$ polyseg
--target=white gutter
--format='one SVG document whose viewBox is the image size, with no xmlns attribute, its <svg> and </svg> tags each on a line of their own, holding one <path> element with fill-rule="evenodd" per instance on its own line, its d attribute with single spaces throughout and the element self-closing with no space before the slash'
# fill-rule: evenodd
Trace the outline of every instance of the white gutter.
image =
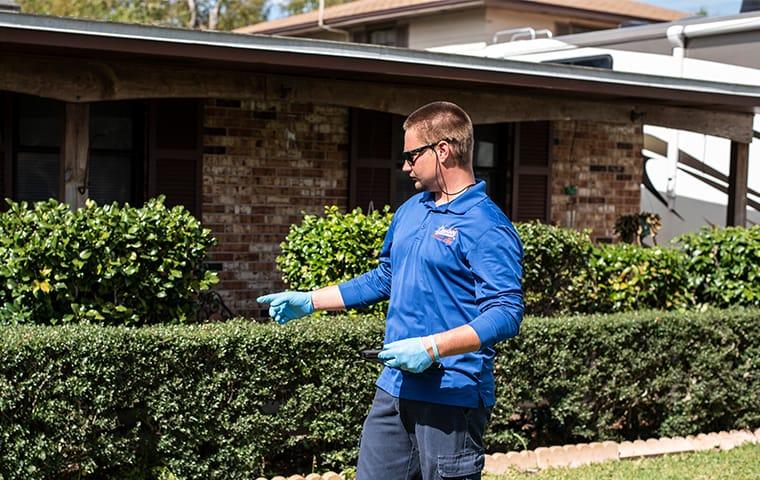
<svg viewBox="0 0 760 480">
<path fill-rule="evenodd" d="M 747 31 L 760 29 L 760 17 L 751 17 L 753 18 L 735 19 L 708 23 L 688 25 L 684 27 L 684 34 L 686 38 L 696 38 L 721 34 L 737 33 Z"/>
</svg>

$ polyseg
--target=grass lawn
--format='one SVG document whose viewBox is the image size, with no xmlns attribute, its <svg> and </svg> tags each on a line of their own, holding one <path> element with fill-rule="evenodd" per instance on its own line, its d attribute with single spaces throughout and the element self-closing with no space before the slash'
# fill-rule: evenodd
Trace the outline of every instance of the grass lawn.
<svg viewBox="0 0 760 480">
<path fill-rule="evenodd" d="M 677 480 L 711 480 L 724 479 L 729 480 L 760 479 L 760 444 L 751 444 L 720 452 L 704 452 L 681 454 L 644 459 L 602 463 L 573 469 L 566 468 L 545 470 L 538 473 L 509 473 L 501 476 L 485 475 L 483 480 L 606 480 L 610 479 L 621 480 L 638 479 Z"/>
</svg>

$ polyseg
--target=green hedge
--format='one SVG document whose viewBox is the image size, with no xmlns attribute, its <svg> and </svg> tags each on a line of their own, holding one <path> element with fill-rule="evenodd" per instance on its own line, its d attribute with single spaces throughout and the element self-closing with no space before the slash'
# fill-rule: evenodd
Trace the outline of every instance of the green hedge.
<svg viewBox="0 0 760 480">
<path fill-rule="evenodd" d="M 535 315 L 549 315 L 561 312 L 575 311 L 578 307 L 579 293 L 584 291 L 578 278 L 589 278 L 589 260 L 594 250 L 589 233 L 555 227 L 535 221 L 515 224 L 515 228 L 523 242 L 524 249 L 523 266 L 523 286 L 526 311 Z"/>
<path fill-rule="evenodd" d="M 686 267 L 689 275 L 689 284 L 694 290 L 700 302 L 720 307 L 740 305 L 751 306 L 760 306 L 760 225 L 755 225 L 749 228 L 736 227 L 720 228 L 703 227 L 699 232 L 683 235 L 675 239 L 687 257 Z"/>
<path fill-rule="evenodd" d="M 674 248 L 630 246 L 629 244 L 593 246 L 587 231 L 579 232 L 537 222 L 514 223 L 524 245 L 523 272 L 523 289 L 527 314 L 544 316 L 573 313 L 608 313 L 650 308 L 682 309 L 697 305 L 709 305 L 723 308 L 733 306 L 760 306 L 760 225 L 749 228 L 706 228 L 697 233 L 679 237 Z M 362 214 L 360 208 L 343 215 L 336 206 L 326 207 L 324 216 L 307 215 L 301 224 L 293 224 L 286 239 L 281 245 L 283 253 L 277 260 L 283 279 L 292 289 L 309 290 L 344 281 L 377 266 L 377 257 L 392 216 L 388 209 L 368 215 Z M 385 311 L 382 303 L 370 311 L 380 314 Z"/>
<path fill-rule="evenodd" d="M 642 309 L 662 308 L 667 309 L 684 309 L 694 305 L 695 297 L 689 283 L 686 255 L 679 250 L 659 247 L 645 248 L 628 244 L 617 244 L 613 245 L 602 245 L 592 249 L 584 260 L 587 266 L 579 271 L 574 280 L 575 291 L 574 302 L 570 309 L 574 311 L 590 313 L 609 312 L 621 312 Z"/>
<path fill-rule="evenodd" d="M 216 274 L 207 270 L 205 263 L 207 250 L 216 243 L 210 231 L 182 207 L 166 208 L 162 197 L 148 201 L 142 208 L 114 205 L 99 206 L 88 200 L 86 207 L 72 212 L 68 206 L 54 200 L 33 204 L 9 202 L 9 210 L 0 214 L 0 322 L 31 323 L 62 323 L 84 321 L 106 324 L 149 324 L 168 319 L 178 322 L 193 321 L 203 295 L 217 280 Z"/>
<path fill-rule="evenodd" d="M 238 321 L 193 326 L 103 327 L 93 325 L 37 326 L 0 326 L 0 476 L 3 480 L 57 478 L 150 478 L 163 467 L 183 478 L 232 479 L 342 467 L 354 463 L 362 420 L 368 411 L 379 366 L 358 359 L 360 348 L 380 345 L 384 323 L 379 319 L 310 318 L 284 326 Z M 634 314 L 525 320 L 520 336 L 501 345 L 497 371 L 497 404 L 487 436 L 488 448 L 501 450 L 567 442 L 689 434 L 733 428 L 756 427 L 760 422 L 760 310 L 709 310 L 702 313 L 645 312 Z"/>
</svg>

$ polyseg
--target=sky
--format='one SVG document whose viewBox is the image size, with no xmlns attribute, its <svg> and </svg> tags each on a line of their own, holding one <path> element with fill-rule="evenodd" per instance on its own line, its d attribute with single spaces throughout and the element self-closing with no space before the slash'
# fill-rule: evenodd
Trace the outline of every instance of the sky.
<svg viewBox="0 0 760 480">
<path fill-rule="evenodd" d="M 741 0 L 638 0 L 639 2 L 652 4 L 671 9 L 694 13 L 698 11 L 702 8 L 706 10 L 709 16 L 718 16 L 738 14 L 741 4 Z"/>
</svg>

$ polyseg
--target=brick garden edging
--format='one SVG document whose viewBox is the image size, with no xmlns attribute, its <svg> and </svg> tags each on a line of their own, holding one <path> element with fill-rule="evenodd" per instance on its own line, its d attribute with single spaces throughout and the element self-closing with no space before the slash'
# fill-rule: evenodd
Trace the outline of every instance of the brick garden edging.
<svg viewBox="0 0 760 480">
<path fill-rule="evenodd" d="M 345 477 L 334 472 L 328 472 L 321 475 L 319 474 L 313 473 L 306 476 L 297 475 L 293 475 L 289 477 L 285 477 L 279 476 L 274 477 L 270 480 L 343 480 Z M 258 480 L 267 480 L 266 478 L 262 477 L 255 479 Z"/>
<path fill-rule="evenodd" d="M 522 471 L 536 471 L 547 468 L 558 467 L 577 467 L 594 463 L 657 456 L 668 454 L 715 450 L 728 450 L 746 443 L 760 443 L 760 427 L 753 432 L 749 430 L 736 430 L 692 436 L 617 442 L 608 441 L 582 444 L 546 447 L 518 452 L 487 454 L 485 460 L 484 472 L 491 474 L 503 474 L 510 468 Z M 322 474 L 312 473 L 306 476 L 292 475 L 288 477 L 276 476 L 269 480 L 344 480 L 344 476 L 333 471 Z M 261 476 L 255 480 L 268 480 Z"/>
<path fill-rule="evenodd" d="M 667 454 L 713 450 L 728 450 L 745 443 L 760 443 L 760 427 L 754 433 L 748 430 L 736 430 L 692 436 L 629 441 L 625 441 L 620 443 L 609 441 L 584 444 L 544 447 L 528 451 L 487 454 L 484 471 L 493 474 L 503 474 L 510 468 L 522 471 L 534 471 L 554 467 L 575 467 L 608 461 L 656 456 Z"/>
</svg>

